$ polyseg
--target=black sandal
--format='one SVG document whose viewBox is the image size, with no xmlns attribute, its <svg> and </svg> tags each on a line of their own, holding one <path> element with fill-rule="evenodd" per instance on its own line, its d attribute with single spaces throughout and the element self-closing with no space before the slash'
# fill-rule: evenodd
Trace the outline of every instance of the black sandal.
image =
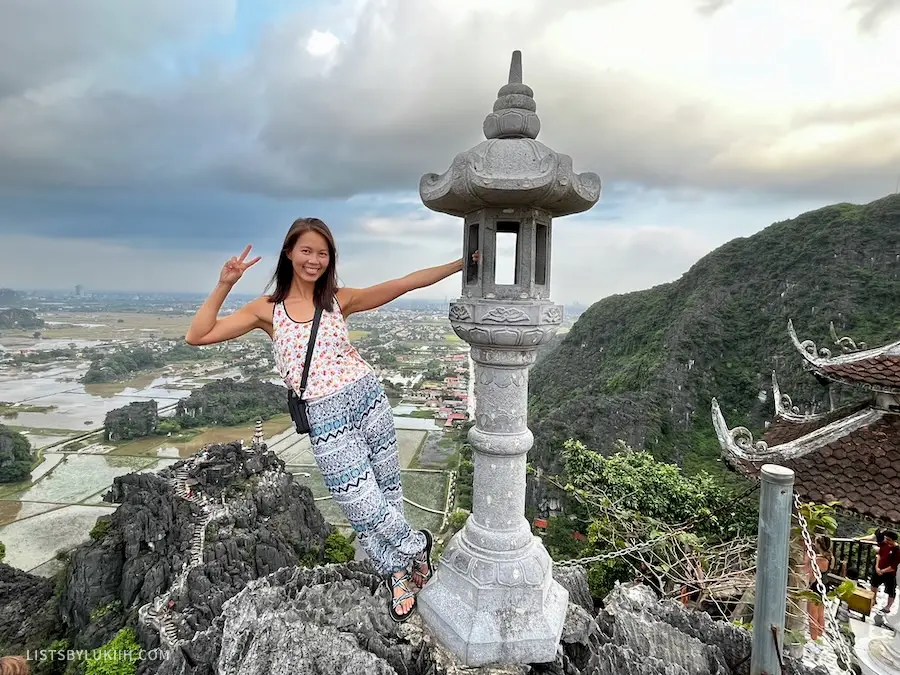
<svg viewBox="0 0 900 675">
<path fill-rule="evenodd" d="M 426 545 L 422 552 L 415 556 L 413 562 L 412 581 L 420 590 L 433 577 L 434 569 L 431 558 L 431 554 L 433 545 L 433 537 L 428 529 L 420 530 L 425 537 L 426 541 Z M 427 564 L 428 570 L 427 574 L 420 572 L 419 567 Z M 422 580 L 420 584 L 417 578 Z"/>
<path fill-rule="evenodd" d="M 416 607 L 415 596 L 415 592 L 406 590 L 401 596 L 394 598 L 394 589 L 402 584 L 406 581 L 411 581 L 409 572 L 406 572 L 403 576 L 397 577 L 392 574 L 385 580 L 390 594 L 389 614 L 393 621 L 397 623 L 405 622 L 410 616 Z M 413 602 L 408 611 L 404 614 L 399 614 L 397 610 L 401 604 L 408 598 L 413 598 Z"/>
</svg>

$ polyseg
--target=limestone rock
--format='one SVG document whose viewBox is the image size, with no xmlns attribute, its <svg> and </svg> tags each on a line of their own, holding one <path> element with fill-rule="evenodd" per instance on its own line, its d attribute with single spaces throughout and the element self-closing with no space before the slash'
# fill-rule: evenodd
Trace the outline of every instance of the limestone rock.
<svg viewBox="0 0 900 675">
<path fill-rule="evenodd" d="M 58 629 L 58 619 L 56 613 L 56 602 L 52 580 L 32 575 L 0 562 L 0 653 L 16 654 L 37 647 L 45 636 L 53 635 Z"/>
<path fill-rule="evenodd" d="M 183 638 L 206 628 L 221 611 L 223 603 L 246 586 L 247 582 L 285 567 L 295 567 L 302 558 L 323 561 L 324 540 L 332 530 L 315 506 L 310 490 L 296 482 L 275 454 L 244 449 L 239 442 L 209 446 L 197 455 L 155 473 L 128 474 L 117 478 L 104 500 L 121 504 L 108 518 L 110 527 L 102 538 L 75 550 L 70 557 L 59 610 L 64 624 L 78 636 L 75 643 L 86 648 L 101 646 L 121 627 L 125 615 L 167 594 L 169 615 Z M 98 608 L 118 605 L 122 615 L 101 631 L 91 616 Z M 195 502 L 175 494 L 175 479 L 191 481 Z M 152 647 L 158 646 L 158 635 L 138 624 L 138 635 Z M 205 537 L 202 547 L 197 540 L 200 529 Z M 188 570 L 183 585 L 178 576 Z"/>
<path fill-rule="evenodd" d="M 334 675 L 369 673 L 391 675 L 523 675 L 534 672 L 552 675 L 686 675 L 693 674 L 742 675 L 748 671 L 749 633 L 739 627 L 711 620 L 710 616 L 691 611 L 672 601 L 659 602 L 648 588 L 637 585 L 619 586 L 608 598 L 596 620 L 580 604 L 570 603 L 557 660 L 553 663 L 466 668 L 434 641 L 417 613 L 405 624 L 395 625 L 387 615 L 388 590 L 365 562 L 353 562 L 310 569 L 284 568 L 267 577 L 248 582 L 246 588 L 225 603 L 221 614 L 204 630 L 158 665 L 159 675 L 283 675 L 300 672 Z M 583 568 L 570 568 L 560 575 L 560 582 L 576 588 L 586 580 Z M 815 675 L 789 661 L 784 672 L 796 675 Z"/>
</svg>

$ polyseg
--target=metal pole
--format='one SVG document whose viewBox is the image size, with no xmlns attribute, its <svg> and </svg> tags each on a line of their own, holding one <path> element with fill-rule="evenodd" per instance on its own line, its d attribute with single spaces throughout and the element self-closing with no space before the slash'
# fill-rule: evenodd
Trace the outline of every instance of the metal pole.
<svg viewBox="0 0 900 675">
<path fill-rule="evenodd" d="M 761 487 L 756 574 L 756 584 L 750 674 L 755 675 L 776 675 L 781 673 L 781 655 L 783 650 L 789 564 L 789 543 L 793 496 L 794 471 L 778 465 L 766 464 L 760 470 Z"/>
</svg>

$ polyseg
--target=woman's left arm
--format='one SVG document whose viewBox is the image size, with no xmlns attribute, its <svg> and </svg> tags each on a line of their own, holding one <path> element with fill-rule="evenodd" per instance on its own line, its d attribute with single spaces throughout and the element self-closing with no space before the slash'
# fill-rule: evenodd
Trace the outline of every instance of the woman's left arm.
<svg viewBox="0 0 900 675">
<path fill-rule="evenodd" d="M 460 259 L 453 262 L 438 266 L 422 269 L 400 278 L 384 282 L 370 287 L 359 289 L 345 287 L 338 290 L 339 296 L 338 300 L 341 305 L 344 318 L 353 313 L 374 309 L 390 302 L 410 291 L 432 285 L 462 270 L 464 262 Z"/>
</svg>

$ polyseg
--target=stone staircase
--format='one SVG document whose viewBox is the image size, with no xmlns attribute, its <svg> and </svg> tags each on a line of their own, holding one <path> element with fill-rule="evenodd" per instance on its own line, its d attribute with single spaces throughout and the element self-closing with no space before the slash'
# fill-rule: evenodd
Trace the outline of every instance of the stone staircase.
<svg viewBox="0 0 900 675">
<path fill-rule="evenodd" d="M 212 500 L 197 491 L 189 494 L 185 481 L 190 477 L 189 469 L 182 467 L 175 470 L 174 477 L 169 481 L 176 495 L 201 507 L 202 516 L 195 521 L 188 560 L 169 590 L 141 607 L 138 613 L 139 619 L 143 624 L 151 627 L 159 633 L 161 643 L 164 648 L 171 649 L 181 642 L 175 621 L 168 611 L 168 605 L 174 590 L 181 594 L 184 590 L 190 570 L 204 563 L 204 551 L 207 525 L 212 521 L 227 513 L 227 505 L 224 500 L 214 509 Z"/>
<path fill-rule="evenodd" d="M 186 484 L 186 480 L 190 477 L 189 471 L 183 468 L 178 468 L 175 473 L 175 478 L 171 481 L 176 495 L 195 504 L 202 505 L 206 503 L 205 498 L 196 492 L 190 492 Z"/>
</svg>

